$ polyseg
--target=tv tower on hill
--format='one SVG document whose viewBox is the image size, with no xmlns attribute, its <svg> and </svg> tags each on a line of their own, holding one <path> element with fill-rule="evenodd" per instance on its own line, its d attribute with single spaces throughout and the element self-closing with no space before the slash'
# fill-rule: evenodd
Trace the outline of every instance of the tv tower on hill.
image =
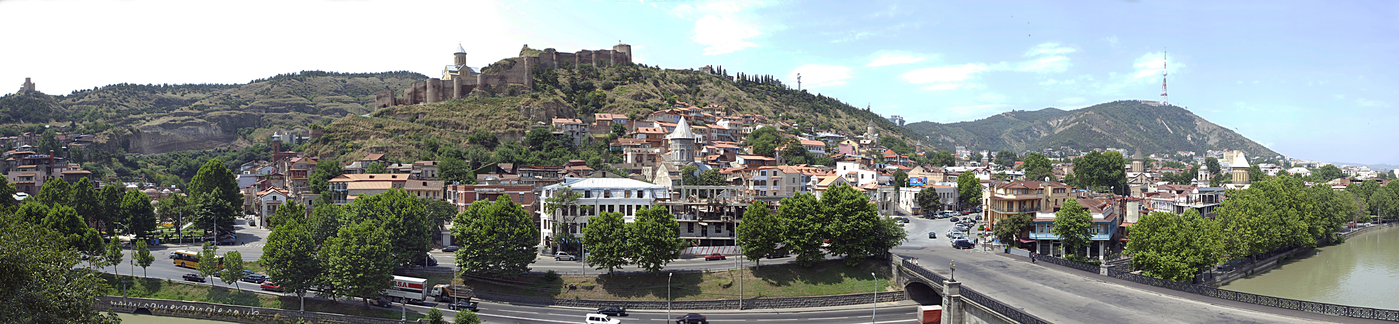
<svg viewBox="0 0 1399 324">
<path fill-rule="evenodd" d="M 1166 52 L 1163 48 L 1163 71 L 1161 101 L 1161 105 L 1169 105 L 1168 101 L 1167 86 L 1167 59 Z"/>
</svg>

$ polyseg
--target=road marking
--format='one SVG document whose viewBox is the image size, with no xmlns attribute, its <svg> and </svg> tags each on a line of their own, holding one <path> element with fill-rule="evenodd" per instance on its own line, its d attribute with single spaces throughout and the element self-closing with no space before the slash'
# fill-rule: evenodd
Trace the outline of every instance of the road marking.
<svg viewBox="0 0 1399 324">
<path fill-rule="evenodd" d="M 854 318 L 850 316 L 845 316 L 847 317 L 837 317 L 817 318 L 810 318 L 807 320 L 824 320 L 841 319 Z"/>
<path fill-rule="evenodd" d="M 796 321 L 801 319 L 758 319 L 755 321 Z"/>
<path fill-rule="evenodd" d="M 502 315 L 486 313 L 475 313 L 479 316 L 498 317 L 516 319 L 523 320 L 544 322 L 563 323 L 571 324 L 576 322 L 561 321 L 542 319 L 530 318 Z"/>
</svg>

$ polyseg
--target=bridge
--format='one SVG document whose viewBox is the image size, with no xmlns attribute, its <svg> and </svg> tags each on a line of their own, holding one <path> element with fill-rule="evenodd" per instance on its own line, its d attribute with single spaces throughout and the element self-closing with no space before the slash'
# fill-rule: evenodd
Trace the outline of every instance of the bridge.
<svg viewBox="0 0 1399 324">
<path fill-rule="evenodd" d="M 1167 283 L 1136 281 L 1141 276 L 1115 271 L 1104 276 L 1099 269 L 1079 269 L 1041 262 L 1033 264 L 1022 257 L 1012 257 L 998 253 L 927 247 L 901 247 L 895 249 L 892 274 L 910 299 L 924 305 L 941 305 L 943 309 L 942 323 L 1163 323 L 1243 322 L 1256 323 L 1338 322 L 1363 323 L 1398 320 L 1394 311 L 1378 310 L 1291 300 L 1219 290 L 1208 292 L 1186 291 L 1196 286 L 1168 287 Z"/>
</svg>

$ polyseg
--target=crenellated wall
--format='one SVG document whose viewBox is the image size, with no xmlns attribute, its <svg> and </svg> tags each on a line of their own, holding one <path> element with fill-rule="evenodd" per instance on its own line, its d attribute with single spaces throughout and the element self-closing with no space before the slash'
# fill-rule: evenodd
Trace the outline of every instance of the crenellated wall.
<svg viewBox="0 0 1399 324">
<path fill-rule="evenodd" d="M 469 96 L 476 88 L 502 89 L 511 84 L 523 85 L 526 89 L 533 89 L 533 73 L 535 68 L 554 69 L 585 65 L 603 66 L 613 64 L 632 64 L 632 50 L 629 44 L 619 44 L 608 50 L 581 50 L 576 53 L 559 52 L 552 48 L 547 48 L 535 56 L 513 58 L 517 62 L 504 71 L 493 71 L 489 73 L 482 73 L 474 77 L 455 77 L 448 81 L 434 78 L 415 83 L 404 91 L 400 97 L 391 91 L 381 91 L 376 93 L 375 108 L 423 103 L 432 103 Z"/>
</svg>

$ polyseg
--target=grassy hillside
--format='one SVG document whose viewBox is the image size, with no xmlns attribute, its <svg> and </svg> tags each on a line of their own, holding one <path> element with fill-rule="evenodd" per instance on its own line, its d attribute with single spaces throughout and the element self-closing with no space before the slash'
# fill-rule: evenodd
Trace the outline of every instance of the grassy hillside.
<svg viewBox="0 0 1399 324">
<path fill-rule="evenodd" d="M 1081 150 L 1113 147 L 1134 150 L 1140 149 L 1144 154 L 1233 149 L 1247 152 L 1252 156 L 1274 157 L 1277 153 L 1229 129 L 1216 125 L 1177 106 L 1153 106 L 1134 99 L 1105 103 L 1071 111 L 1049 108 L 1037 111 L 1021 111 L 1007 112 L 976 121 L 943 124 L 928 122 L 908 124 L 907 128 L 929 138 L 940 146 L 963 145 L 979 150 L 1037 151 L 1046 148 L 1058 149 L 1065 146 Z"/>
</svg>

